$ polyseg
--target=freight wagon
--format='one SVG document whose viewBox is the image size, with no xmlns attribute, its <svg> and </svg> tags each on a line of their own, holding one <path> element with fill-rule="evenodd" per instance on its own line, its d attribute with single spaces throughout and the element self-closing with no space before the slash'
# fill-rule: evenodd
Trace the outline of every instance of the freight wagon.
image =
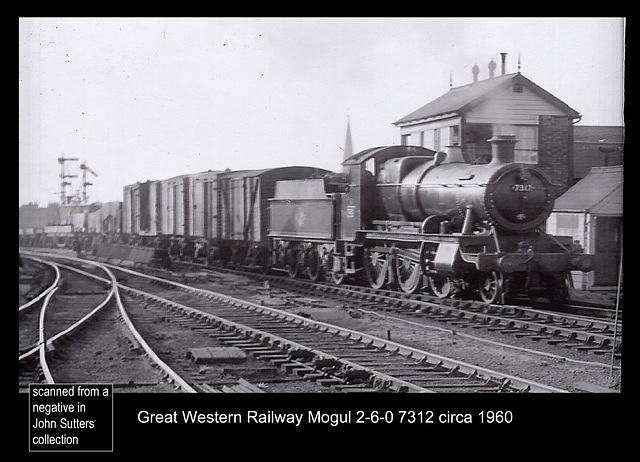
<svg viewBox="0 0 640 462">
<path fill-rule="evenodd" d="M 210 171 L 177 176 L 166 180 L 152 181 L 125 186 L 123 197 L 123 231 L 128 237 L 129 242 L 135 244 L 142 243 L 149 244 L 149 238 L 153 238 L 153 242 L 160 252 L 167 252 L 172 259 L 194 259 L 207 260 L 216 259 L 235 264 L 256 265 L 266 265 L 268 256 L 269 200 L 273 197 L 276 181 L 305 178 L 324 175 L 328 171 L 309 167 L 294 166 L 256 170 L 230 171 Z"/>
</svg>

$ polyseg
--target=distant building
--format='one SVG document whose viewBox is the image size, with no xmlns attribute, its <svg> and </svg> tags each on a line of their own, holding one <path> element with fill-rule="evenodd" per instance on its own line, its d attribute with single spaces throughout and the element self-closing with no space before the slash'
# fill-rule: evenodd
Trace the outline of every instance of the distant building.
<svg viewBox="0 0 640 462">
<path fill-rule="evenodd" d="M 415 145 L 441 151 L 448 145 L 458 145 L 462 147 L 463 155 L 467 161 L 480 163 L 489 161 L 491 148 L 487 140 L 494 135 L 516 135 L 518 142 L 515 147 L 515 161 L 537 165 L 551 177 L 552 181 L 560 186 L 559 195 L 573 185 L 574 124 L 580 117 L 579 113 L 520 73 L 506 74 L 503 55 L 502 75 L 494 76 L 495 63 L 490 62 L 490 78 L 477 81 L 478 67 L 474 66 L 474 83 L 452 88 L 445 94 L 394 122 L 400 129 L 402 145 Z"/>
<path fill-rule="evenodd" d="M 596 257 L 596 269 L 589 273 L 574 272 L 573 281 L 576 288 L 590 290 L 608 290 L 616 288 L 620 264 L 623 218 L 623 165 L 607 167 L 595 167 L 582 179 L 555 201 L 554 211 L 547 221 L 547 232 L 553 235 L 572 236 L 575 243 L 583 248 L 586 253 L 594 253 Z"/>
<path fill-rule="evenodd" d="M 87 232 L 103 232 L 106 234 L 114 234 L 121 226 L 122 203 L 118 201 L 112 201 L 110 202 L 93 204 L 92 208 L 87 215 Z"/>
<path fill-rule="evenodd" d="M 23 229 L 24 228 L 43 229 L 45 226 L 59 224 L 58 204 L 50 204 L 45 208 L 38 207 L 38 205 L 33 203 L 19 206 L 19 228 Z"/>
<path fill-rule="evenodd" d="M 574 128 L 574 183 L 585 177 L 589 172 L 592 167 L 602 167 L 618 165 L 623 165 L 624 151 L 624 126 L 588 126 L 576 125 Z"/>
</svg>

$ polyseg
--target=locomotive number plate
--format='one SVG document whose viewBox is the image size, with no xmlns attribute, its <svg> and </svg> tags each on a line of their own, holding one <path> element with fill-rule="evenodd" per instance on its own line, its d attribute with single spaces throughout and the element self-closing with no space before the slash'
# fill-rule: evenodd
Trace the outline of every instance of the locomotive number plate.
<svg viewBox="0 0 640 462">
<path fill-rule="evenodd" d="M 533 185 L 531 184 L 513 184 L 511 187 L 511 191 L 514 192 L 529 192 L 534 190 L 535 189 Z"/>
</svg>

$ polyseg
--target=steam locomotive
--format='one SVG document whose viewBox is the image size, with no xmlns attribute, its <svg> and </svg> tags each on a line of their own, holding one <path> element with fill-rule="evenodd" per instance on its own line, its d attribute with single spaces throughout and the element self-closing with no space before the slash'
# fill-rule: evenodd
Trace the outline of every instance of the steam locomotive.
<svg viewBox="0 0 640 462">
<path fill-rule="evenodd" d="M 371 148 L 345 159 L 342 173 L 300 166 L 238 171 L 210 171 L 124 186 L 123 203 L 111 204 L 97 222 L 116 224 L 83 237 L 77 230 L 93 230 L 89 225 L 74 228 L 64 239 L 100 259 L 149 264 L 169 260 L 193 260 L 209 263 L 218 260 L 225 264 L 286 272 L 291 277 L 326 278 L 337 284 L 356 278 L 376 289 L 389 287 L 412 293 L 427 289 L 440 298 L 478 296 L 487 303 L 504 303 L 513 296 L 544 297 L 560 301 L 568 298 L 570 270 L 593 271 L 594 257 L 572 248 L 572 238 L 548 235 L 541 228 L 554 207 L 554 186 L 543 171 L 531 164 L 513 163 L 515 136 L 493 136 L 491 162 L 482 164 L 466 163 L 460 147 L 454 146 L 438 152 L 415 146 L 391 146 Z M 42 243 L 46 234 L 31 235 L 21 230 L 21 242 Z M 53 236 L 60 247 L 60 236 Z"/>
<path fill-rule="evenodd" d="M 570 238 L 547 235 L 540 227 L 551 213 L 554 203 L 554 186 L 543 171 L 532 165 L 512 162 L 516 137 L 506 135 L 492 137 L 492 161 L 486 164 L 471 164 L 464 161 L 460 147 L 448 147 L 446 153 L 413 146 L 374 147 L 354 155 L 344 161 L 345 173 L 329 175 L 322 179 L 300 179 L 277 182 L 274 198 L 270 200 L 270 253 L 274 267 L 284 270 L 292 277 L 303 274 L 314 280 L 326 275 L 339 285 L 347 278 L 363 275 L 372 288 L 395 286 L 410 294 L 427 288 L 440 298 L 478 293 L 486 303 L 505 302 L 512 296 L 523 294 L 528 297 L 544 296 L 553 300 L 564 300 L 568 297 L 569 271 L 576 270 L 587 272 L 593 270 L 594 256 L 575 252 Z"/>
</svg>

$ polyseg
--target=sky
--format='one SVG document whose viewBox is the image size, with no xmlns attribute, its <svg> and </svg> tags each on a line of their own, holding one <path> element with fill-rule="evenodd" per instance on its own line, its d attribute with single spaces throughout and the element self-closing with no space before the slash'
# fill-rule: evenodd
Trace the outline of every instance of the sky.
<svg viewBox="0 0 640 462">
<path fill-rule="evenodd" d="M 516 72 L 519 58 L 522 74 L 583 115 L 579 125 L 624 125 L 624 18 L 330 18 L 21 18 L 19 22 L 19 205 L 36 202 L 41 206 L 60 200 L 60 157 L 79 159 L 67 162 L 68 174 L 79 174 L 82 162 L 98 175 L 87 174 L 89 202 L 121 201 L 123 185 L 209 170 L 236 170 L 305 165 L 339 171 L 349 122 L 354 153 L 376 146 L 400 144 L 400 131 L 392 123 L 447 92 L 451 83 L 454 87 L 471 83 L 474 63 L 480 67 L 479 79 L 488 78 L 488 63 L 492 60 L 500 66 L 500 53 L 507 52 L 506 73 Z M 71 179 L 73 193 L 80 191 L 81 176 Z"/>
</svg>

